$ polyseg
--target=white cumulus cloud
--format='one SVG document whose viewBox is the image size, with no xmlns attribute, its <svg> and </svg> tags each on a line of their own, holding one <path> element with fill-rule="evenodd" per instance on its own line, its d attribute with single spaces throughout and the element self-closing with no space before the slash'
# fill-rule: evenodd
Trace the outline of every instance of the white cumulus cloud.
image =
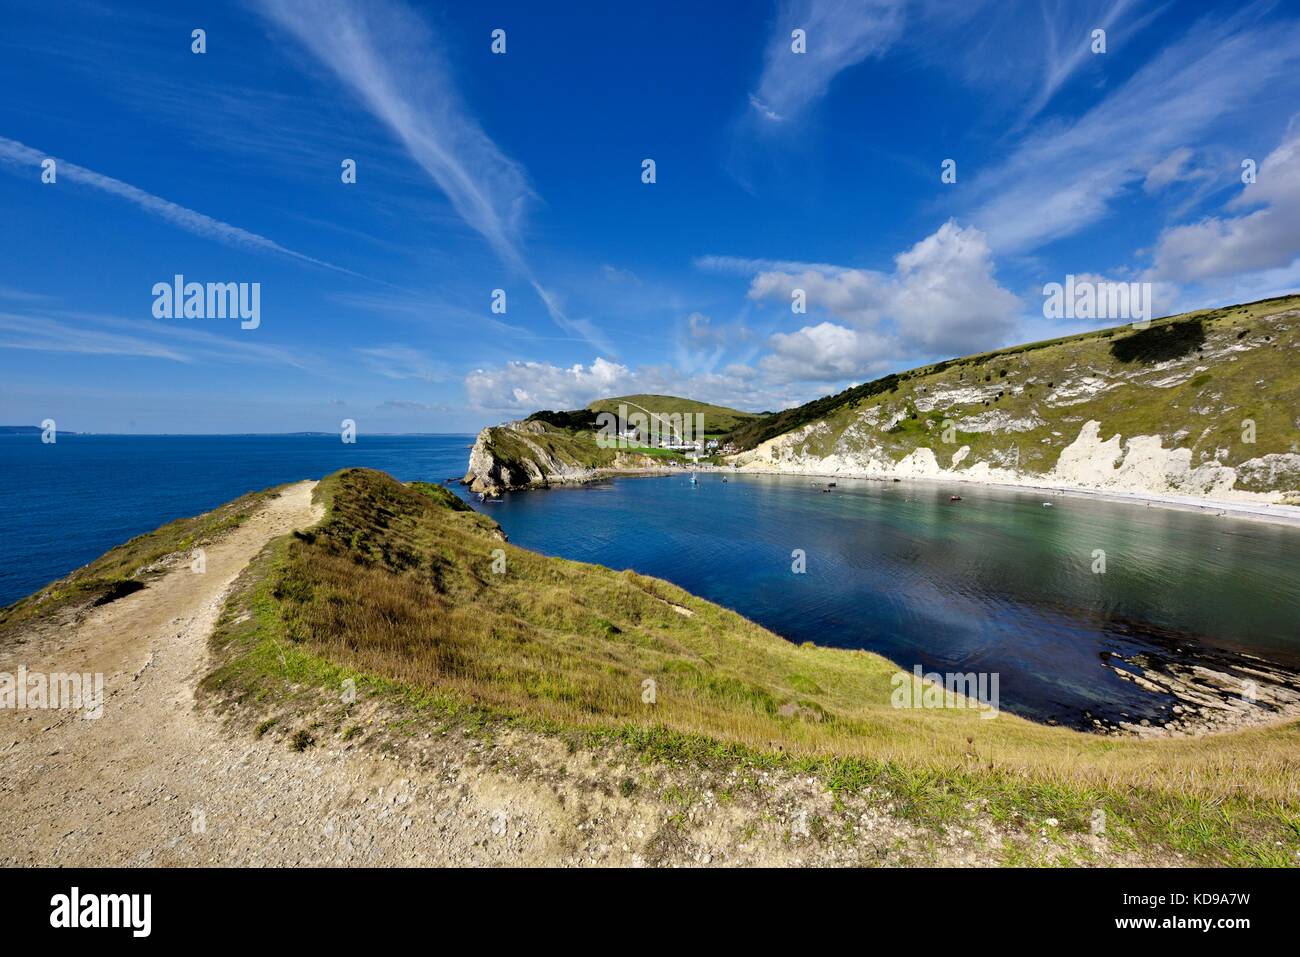
<svg viewBox="0 0 1300 957">
<path fill-rule="evenodd" d="M 859 358 L 870 355 L 885 361 L 930 354 L 958 355 L 998 345 L 1013 331 L 1022 306 L 1018 298 L 995 281 L 993 259 L 984 235 L 979 230 L 950 221 L 897 257 L 893 273 L 838 267 L 810 267 L 801 272 L 761 271 L 752 280 L 749 295 L 754 300 L 773 299 L 789 305 L 794 289 L 804 289 L 809 308 L 819 307 L 852 329 L 873 334 L 866 348 L 859 346 L 846 354 Z M 808 343 L 828 344 L 836 337 L 843 343 L 843 334 L 824 329 L 814 334 L 809 326 L 801 331 Z M 794 341 L 773 336 L 773 347 L 789 353 Z"/>
<path fill-rule="evenodd" d="M 545 409 L 573 409 L 582 407 L 598 398 L 628 392 L 633 382 L 631 370 L 627 366 L 598 357 L 588 366 L 580 363 L 564 367 L 545 362 L 527 361 L 511 361 L 500 367 L 475 369 L 466 376 L 465 384 L 467 396 L 475 407 L 487 410 L 513 412 L 529 412 Z"/>
</svg>

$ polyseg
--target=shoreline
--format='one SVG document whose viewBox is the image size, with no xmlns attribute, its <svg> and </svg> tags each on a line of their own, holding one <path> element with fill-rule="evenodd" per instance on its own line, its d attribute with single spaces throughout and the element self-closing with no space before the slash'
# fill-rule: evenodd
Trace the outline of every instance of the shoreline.
<svg viewBox="0 0 1300 957">
<path fill-rule="evenodd" d="M 887 482 L 897 480 L 902 483 L 915 481 L 931 483 L 955 482 L 974 486 L 1044 493 L 1059 497 L 1071 497 L 1170 509 L 1300 528 L 1300 507 L 1273 503 L 1200 498 L 1195 496 L 1167 495 L 1146 491 L 1092 488 L 1044 483 L 992 481 L 972 478 L 957 474 L 937 476 L 920 475 L 898 476 L 867 473 L 838 473 L 815 471 L 793 471 L 767 467 L 741 467 L 734 470 L 735 474 L 763 474 Z"/>
<path fill-rule="evenodd" d="M 853 480 L 892 483 L 896 478 L 899 483 L 920 482 L 935 484 L 954 482 L 973 486 L 1026 492 L 1038 492 L 1057 497 L 1069 497 L 1159 508 L 1237 519 L 1300 529 L 1300 507 L 1275 503 L 1213 499 L 1133 490 L 1101 489 L 1045 483 L 992 481 L 973 478 L 957 474 L 937 476 L 921 475 L 899 476 L 863 472 L 795 471 L 770 467 L 734 467 L 702 464 L 696 467 L 628 469 L 593 469 L 584 477 L 548 477 L 548 485 L 530 485 L 502 490 L 512 492 L 581 485 L 619 477 L 633 478 L 667 476 L 693 471 L 731 475 L 768 475 Z"/>
</svg>

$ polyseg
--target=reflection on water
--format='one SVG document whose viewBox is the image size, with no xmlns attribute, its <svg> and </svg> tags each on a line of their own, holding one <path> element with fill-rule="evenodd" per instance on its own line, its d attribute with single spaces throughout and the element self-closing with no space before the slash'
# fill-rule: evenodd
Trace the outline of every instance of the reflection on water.
<svg viewBox="0 0 1300 957">
<path fill-rule="evenodd" d="M 743 614 L 792 641 L 877 651 L 908 669 L 919 663 L 929 672 L 1000 672 L 1002 708 L 1033 717 L 1086 726 L 1089 716 L 1160 720 L 1173 702 L 1122 679 L 1105 662 L 1111 656 L 1247 653 L 1300 670 L 1298 565 L 1300 530 L 1141 505 L 1056 496 L 1017 490 L 837 479 L 833 492 L 808 477 L 702 474 L 695 488 L 685 476 L 617 480 L 597 486 L 516 493 L 485 509 L 519 545 L 551 554 L 659 576 Z M 806 552 L 806 574 L 791 573 L 793 550 Z M 1103 551 L 1106 572 L 1094 571 Z"/>
</svg>

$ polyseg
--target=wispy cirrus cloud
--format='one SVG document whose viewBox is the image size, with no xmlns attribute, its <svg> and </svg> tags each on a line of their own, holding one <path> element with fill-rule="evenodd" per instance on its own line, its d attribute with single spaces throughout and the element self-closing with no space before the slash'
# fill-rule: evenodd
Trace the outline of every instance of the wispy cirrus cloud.
<svg viewBox="0 0 1300 957">
<path fill-rule="evenodd" d="M 1138 15 L 1143 4 L 1142 0 L 1107 0 L 1103 3 L 1082 3 L 1077 0 L 1055 0 L 1054 4 L 1042 3 L 1043 24 L 1040 84 L 1036 93 L 1024 110 L 1026 120 L 1038 114 L 1067 82 L 1087 64 L 1098 62 L 1092 49 L 1091 36 L 1093 30 L 1100 29 L 1107 32 L 1107 49 L 1122 36 L 1131 36 L 1149 22 L 1150 15 Z M 1014 37 L 1018 31 L 1009 25 L 1002 33 L 1003 37 Z"/>
<path fill-rule="evenodd" d="M 837 265 L 793 260 L 741 257 L 713 254 L 696 257 L 693 261 L 694 267 L 709 272 L 746 276 L 762 271 L 799 272 L 809 270 L 832 272 L 845 268 Z"/>
<path fill-rule="evenodd" d="M 39 303 L 52 301 L 54 297 L 47 295 L 18 289 L 0 284 L 0 300 L 7 300 L 22 303 Z"/>
<path fill-rule="evenodd" d="M 1093 29 L 1107 30 L 1108 47 L 1126 42 L 1147 27 L 1163 8 L 1150 0 L 1041 0 L 1037 3 L 1015 3 L 1004 0 L 782 0 L 765 50 L 763 71 L 749 99 L 752 117 L 760 128 L 772 129 L 798 117 L 826 94 L 837 76 L 873 57 L 898 55 L 956 71 L 969 84 L 983 86 L 1017 102 L 1024 122 L 1039 114 L 1068 83 L 1090 66 L 1100 63 L 1090 48 Z M 807 53 L 793 53 L 791 32 L 798 27 L 807 33 Z"/>
<path fill-rule="evenodd" d="M 502 153 L 466 110 L 446 66 L 446 62 L 426 24 L 409 9 L 387 0 L 363 4 L 342 0 L 262 0 L 258 5 L 267 18 L 293 36 L 385 125 L 442 190 L 464 221 L 484 236 L 496 252 L 511 265 L 525 268 L 517 246 L 517 228 L 526 204 L 533 196 L 522 168 Z"/>
<path fill-rule="evenodd" d="M 165 320 L 132 320 L 94 312 L 45 308 L 35 308 L 21 311 L 0 312 L 0 348 L 55 353 L 131 356 L 189 364 L 210 362 L 227 363 L 246 363 L 304 369 L 320 365 L 319 361 L 302 348 L 284 348 L 238 335 L 226 335 Z"/>
<path fill-rule="evenodd" d="M 0 312 L 0 348 L 28 351 L 145 357 L 187 363 L 191 361 L 186 353 L 167 344 L 149 337 L 88 327 L 84 324 L 74 324 L 47 317 L 39 317 Z"/>
<path fill-rule="evenodd" d="M 391 343 L 372 347 L 359 347 L 354 350 L 374 373 L 390 379 L 410 379 L 433 383 L 447 380 L 450 375 L 447 364 L 433 359 L 416 349 L 399 343 Z"/>
<path fill-rule="evenodd" d="M 1048 124 L 1026 137 L 1005 162 L 972 180 L 973 221 L 984 230 L 997 253 L 1024 252 L 1078 232 L 1104 219 L 1126 194 L 1141 187 L 1155 167 L 1188 143 L 1203 143 L 1224 120 L 1253 114 L 1262 100 L 1300 94 L 1300 23 L 1289 21 L 1259 24 L 1257 5 L 1223 22 L 1202 21 L 1136 72 L 1129 80 L 1073 122 Z"/>
<path fill-rule="evenodd" d="M 1035 2 L 1009 2 L 1005 0 L 919 0 L 912 12 L 915 21 L 909 25 L 908 51 L 930 65 L 956 72 L 967 84 L 985 88 L 989 94 L 1020 114 L 1021 125 L 1034 118 L 1079 76 L 1104 74 L 1112 62 L 1107 57 L 1124 56 L 1125 47 L 1166 8 L 1156 0 L 1039 0 Z M 1092 30 L 1105 30 L 1107 54 L 1093 54 Z"/>
<path fill-rule="evenodd" d="M 590 321 L 568 317 L 555 295 L 536 279 L 521 249 L 520 228 L 526 208 L 535 197 L 522 167 L 499 150 L 464 104 L 436 39 L 420 16 L 394 0 L 257 0 L 264 17 L 295 38 L 353 94 L 361 104 L 393 134 L 413 160 L 428 174 L 466 224 L 482 235 L 501 260 L 527 278 L 558 326 L 606 350 L 609 345 Z"/>
<path fill-rule="evenodd" d="M 905 0 L 783 0 L 765 54 L 763 71 L 749 100 L 753 113 L 765 123 L 772 124 L 796 118 L 810 105 L 825 95 L 836 76 L 871 56 L 884 53 L 902 34 Z M 796 29 L 805 30 L 807 52 L 795 53 L 792 49 L 792 32 Z"/>
<path fill-rule="evenodd" d="M 284 256 L 297 261 L 356 276 L 352 271 L 290 249 L 268 238 L 171 202 L 130 184 L 64 160 L 52 157 L 15 140 L 0 137 L 0 162 L 10 168 L 39 174 L 42 161 L 55 158 L 56 182 L 68 181 L 95 189 L 127 201 L 146 212 L 193 234 L 238 248 Z"/>
<path fill-rule="evenodd" d="M 1300 117 L 1295 117 L 1283 141 L 1259 163 L 1256 182 L 1242 186 L 1219 214 L 1192 223 L 1165 228 L 1158 239 L 1149 276 L 1155 279 L 1197 283 L 1255 273 L 1272 273 L 1276 282 L 1280 271 L 1300 262 Z M 1298 277 L 1293 268 L 1289 284 L 1293 285 Z"/>
</svg>

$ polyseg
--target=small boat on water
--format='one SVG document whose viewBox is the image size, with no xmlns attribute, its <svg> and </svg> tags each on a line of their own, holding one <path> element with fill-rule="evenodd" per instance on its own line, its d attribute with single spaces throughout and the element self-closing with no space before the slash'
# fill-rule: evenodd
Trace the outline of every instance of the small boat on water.
<svg viewBox="0 0 1300 957">
<path fill-rule="evenodd" d="M 837 483 L 833 482 L 831 482 L 827 484 L 828 489 L 829 488 L 835 488 L 837 487 Z"/>
<path fill-rule="evenodd" d="M 1054 507 L 1052 502 L 1043 502 L 1042 507 L 1046 508 L 1050 508 Z"/>
<path fill-rule="evenodd" d="M 951 495 L 949 499 L 950 502 L 958 502 L 962 500 L 961 495 Z"/>
</svg>

